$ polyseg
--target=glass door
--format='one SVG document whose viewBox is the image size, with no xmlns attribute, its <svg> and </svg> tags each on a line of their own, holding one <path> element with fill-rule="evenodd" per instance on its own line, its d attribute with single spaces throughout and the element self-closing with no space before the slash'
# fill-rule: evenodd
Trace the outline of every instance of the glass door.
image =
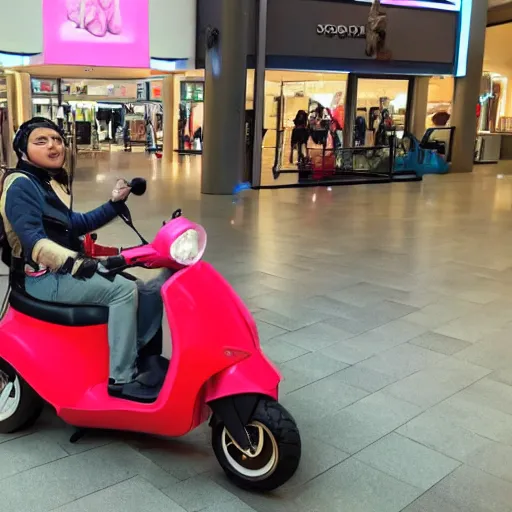
<svg viewBox="0 0 512 512">
<path fill-rule="evenodd" d="M 399 139 L 403 138 L 408 118 L 409 98 L 409 79 L 367 78 L 359 78 L 357 82 L 357 100 L 353 136 L 353 146 L 361 146 L 368 147 L 389 145 L 389 138 L 393 135 Z"/>
</svg>

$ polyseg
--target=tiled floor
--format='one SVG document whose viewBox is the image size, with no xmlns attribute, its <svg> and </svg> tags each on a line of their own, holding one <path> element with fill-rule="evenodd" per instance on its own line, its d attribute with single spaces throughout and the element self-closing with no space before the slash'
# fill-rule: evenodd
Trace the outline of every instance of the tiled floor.
<svg viewBox="0 0 512 512">
<path fill-rule="evenodd" d="M 264 496 L 242 492 L 228 483 L 213 457 L 206 426 L 179 440 L 158 439 L 140 435 L 101 433 L 91 435 L 75 446 L 67 442 L 72 431 L 47 410 L 34 429 L 16 436 L 0 436 L 0 509 L 12 512 L 140 512 L 252 512 L 512 512 L 512 202 L 512 175 L 507 175 L 507 166 L 477 169 L 474 174 L 429 177 L 420 183 L 245 193 L 235 205 L 230 197 L 201 197 L 198 188 L 199 159 L 192 157 L 168 166 L 139 154 L 114 154 L 111 159 L 82 160 L 75 183 L 76 207 L 86 210 L 107 196 L 115 177 L 144 175 L 150 182 L 146 197 L 129 200 L 141 231 L 152 234 L 175 208 L 182 207 L 187 216 L 205 225 L 209 234 L 208 258 L 226 275 L 256 315 L 264 350 L 280 367 L 284 376 L 282 403 L 294 414 L 301 429 L 304 447 L 302 464 L 294 479 L 274 494 Z M 125 244 L 136 241 L 121 223 L 105 228 L 102 239 Z"/>
</svg>

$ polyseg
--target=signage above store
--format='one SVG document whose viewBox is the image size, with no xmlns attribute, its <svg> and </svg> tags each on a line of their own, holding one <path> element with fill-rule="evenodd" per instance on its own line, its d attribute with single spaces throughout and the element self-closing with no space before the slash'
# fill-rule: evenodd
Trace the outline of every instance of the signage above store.
<svg viewBox="0 0 512 512">
<path fill-rule="evenodd" d="M 388 5 L 392 6 L 403 7 L 418 8 L 451 11 L 457 12 L 461 10 L 461 6 L 462 0 L 381 0 L 380 3 L 384 6 Z M 354 0 L 355 2 L 362 3 L 372 3 L 374 0 Z"/>
<path fill-rule="evenodd" d="M 43 18 L 44 64 L 144 68 L 149 68 L 149 0 L 43 0 Z"/>
<path fill-rule="evenodd" d="M 363 25 L 334 25 L 330 24 L 326 25 L 322 24 L 317 24 L 317 35 L 324 35 L 328 37 L 333 37 L 337 36 L 342 39 L 350 38 L 353 39 L 364 39 L 366 36 L 366 27 Z"/>
</svg>

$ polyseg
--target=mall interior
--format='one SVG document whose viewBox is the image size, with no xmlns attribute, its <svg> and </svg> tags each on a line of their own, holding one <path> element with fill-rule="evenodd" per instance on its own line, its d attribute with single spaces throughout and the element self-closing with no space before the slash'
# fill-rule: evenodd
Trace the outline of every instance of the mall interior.
<svg viewBox="0 0 512 512">
<path fill-rule="evenodd" d="M 0 297 L 4 297 L 0 333 L 0 509 L 13 512 L 335 512 L 512 512 L 512 73 L 512 0 L 125 0 L 19 0 L 0 16 L 0 162 L 3 173 L 18 165 L 11 141 L 21 124 L 36 115 L 56 122 L 67 138 L 74 211 L 89 212 L 110 199 L 117 179 L 145 178 L 148 190 L 127 200 L 135 229 L 151 243 L 142 245 L 122 217 L 97 230 L 98 244 L 121 247 L 126 272 L 146 282 L 171 258 L 177 271 L 161 290 L 164 307 L 160 364 L 166 367 L 157 399 L 150 404 L 109 395 L 108 309 L 98 306 L 43 303 L 12 287 L 12 270 L 0 263 Z M 184 260 L 176 247 L 193 231 L 196 243 L 186 240 Z M 139 262 L 147 247 L 157 263 Z M 280 380 L 264 386 L 278 369 Z"/>
</svg>

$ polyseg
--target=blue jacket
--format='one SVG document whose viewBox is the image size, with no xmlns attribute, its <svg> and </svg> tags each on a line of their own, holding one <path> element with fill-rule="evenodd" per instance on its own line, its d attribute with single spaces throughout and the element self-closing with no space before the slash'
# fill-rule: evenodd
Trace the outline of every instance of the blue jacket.
<svg viewBox="0 0 512 512">
<path fill-rule="evenodd" d="M 82 247 L 80 237 L 105 225 L 116 217 L 123 203 L 108 202 L 87 213 L 81 213 L 73 212 L 68 204 L 55 191 L 51 184 L 51 179 L 45 171 L 25 162 L 20 162 L 17 169 L 10 172 L 14 174 L 20 171 L 25 177 L 16 178 L 4 193 L 2 200 L 5 219 L 6 234 L 13 251 L 13 256 L 22 256 L 16 254 L 12 243 L 13 235 L 19 240 L 25 260 L 31 262 L 34 246 L 41 240 L 48 239 L 71 251 L 80 252 Z M 9 235 L 9 228 L 14 232 Z"/>
</svg>

